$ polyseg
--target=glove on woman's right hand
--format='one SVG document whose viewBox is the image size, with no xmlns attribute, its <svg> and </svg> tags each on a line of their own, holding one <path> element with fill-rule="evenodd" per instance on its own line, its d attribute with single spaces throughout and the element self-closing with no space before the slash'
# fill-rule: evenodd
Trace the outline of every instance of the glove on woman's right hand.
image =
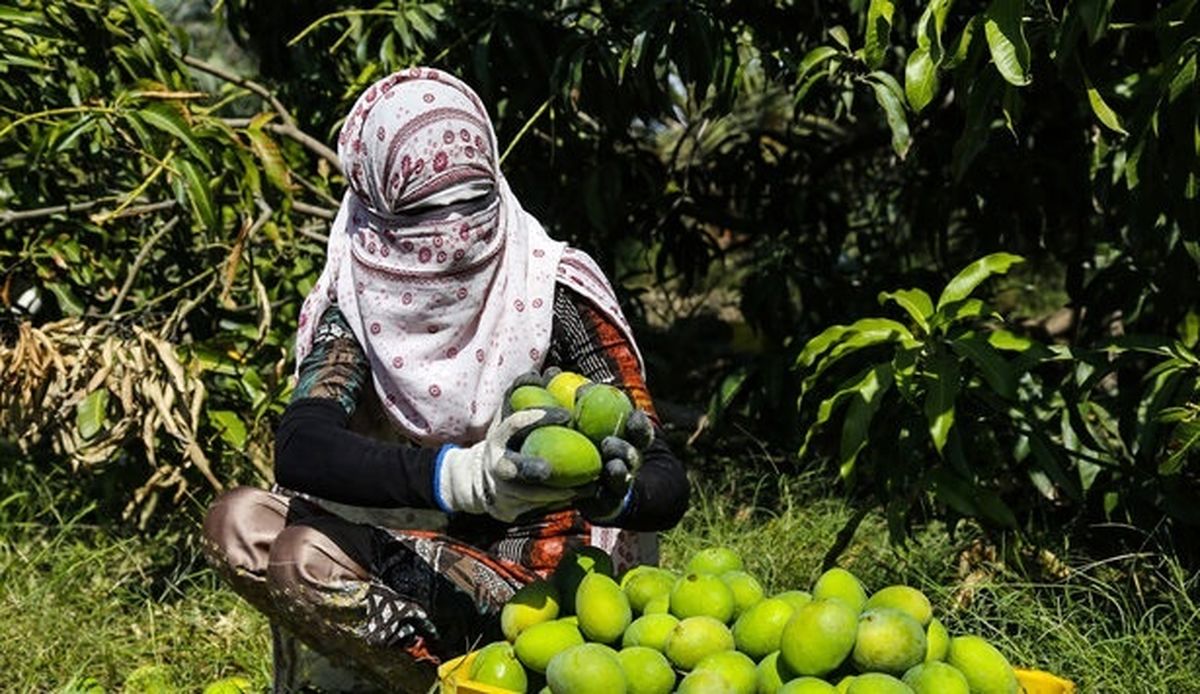
<svg viewBox="0 0 1200 694">
<path fill-rule="evenodd" d="M 557 408 L 524 410 L 505 416 L 503 407 L 494 419 L 485 438 L 472 446 L 463 448 L 448 444 L 440 451 L 434 474 L 434 497 L 441 509 L 449 513 L 459 512 L 490 515 L 507 523 L 530 511 L 564 503 L 574 496 L 573 490 L 552 488 L 542 484 L 550 475 L 550 465 L 543 459 L 521 454 L 518 450 L 526 435 L 536 427 L 569 422 L 567 411 Z"/>
</svg>

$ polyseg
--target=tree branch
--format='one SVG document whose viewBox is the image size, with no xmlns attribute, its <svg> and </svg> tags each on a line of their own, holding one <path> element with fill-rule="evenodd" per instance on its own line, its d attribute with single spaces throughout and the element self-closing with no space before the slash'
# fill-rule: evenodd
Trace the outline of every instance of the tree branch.
<svg viewBox="0 0 1200 694">
<path fill-rule="evenodd" d="M 297 181 L 306 189 L 313 194 L 319 197 L 323 200 L 336 207 L 340 206 L 341 202 L 296 172 L 292 171 L 292 178 Z"/>
<path fill-rule="evenodd" d="M 327 244 L 329 240 L 329 237 L 314 230 L 320 226 L 305 225 L 296 227 L 297 234 L 298 233 L 305 237 L 323 244 Z"/>
<path fill-rule="evenodd" d="M 297 127 L 276 123 L 268 123 L 262 126 L 265 129 L 292 139 L 319 156 L 331 163 L 339 173 L 343 173 L 340 160 L 336 152 L 314 137 L 304 132 Z M 243 128 L 248 127 L 252 119 L 246 118 L 222 118 L 222 122 L 234 128 Z"/>
<path fill-rule="evenodd" d="M 318 217 L 323 219 L 332 220 L 336 217 L 337 211 L 326 208 L 313 205 L 297 200 L 292 205 L 293 209 L 300 213 Z"/>
<path fill-rule="evenodd" d="M 131 266 L 126 279 L 115 299 L 107 317 L 111 319 L 116 315 L 127 294 L 131 288 L 137 274 L 148 257 L 151 250 L 158 240 L 172 229 L 178 223 L 180 218 L 176 216 L 161 227 L 145 244 L 140 250 Z"/>
<path fill-rule="evenodd" d="M 95 200 L 76 202 L 71 202 L 61 205 L 25 210 L 6 210 L 0 213 L 0 226 L 16 222 L 42 218 L 59 214 L 66 214 L 86 211 L 106 202 L 110 202 L 109 197 Z M 118 218 L 136 216 L 171 209 L 178 204 L 173 200 L 167 200 L 129 207 L 113 215 L 112 218 Z"/>
<path fill-rule="evenodd" d="M 182 56 L 183 62 L 201 71 L 250 90 L 266 100 L 281 117 L 286 125 L 296 127 L 295 122 L 290 113 L 272 92 L 268 88 L 261 84 L 189 55 Z"/>
<path fill-rule="evenodd" d="M 332 163 L 341 172 L 340 161 L 335 152 L 318 139 L 301 130 L 288 110 L 267 87 L 259 83 L 191 56 L 186 55 L 181 58 L 185 63 L 201 71 L 249 90 L 267 101 L 282 120 L 282 124 L 268 124 L 263 127 L 279 134 L 284 135 L 298 142 L 318 155 Z M 243 119 L 227 119 L 225 123 L 232 124 Z"/>
</svg>

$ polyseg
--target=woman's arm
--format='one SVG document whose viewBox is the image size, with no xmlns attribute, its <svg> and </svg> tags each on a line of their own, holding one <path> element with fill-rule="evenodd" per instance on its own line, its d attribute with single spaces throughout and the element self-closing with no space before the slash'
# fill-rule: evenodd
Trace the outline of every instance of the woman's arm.
<svg viewBox="0 0 1200 694">
<path fill-rule="evenodd" d="M 560 285 L 555 296 L 555 323 L 547 363 L 580 373 L 594 381 L 618 385 L 629 393 L 635 406 L 646 411 L 655 427 L 655 440 L 642 453 L 642 465 L 634 481 L 628 507 L 612 524 L 626 529 L 651 531 L 668 529 L 678 523 L 688 506 L 689 486 L 683 466 L 664 441 L 652 400 L 645 383 L 635 351 L 620 329 L 583 297 Z"/>
<path fill-rule="evenodd" d="M 340 503 L 372 507 L 437 508 L 433 496 L 434 471 L 438 450 L 377 441 L 351 431 L 346 427 L 370 374 L 369 363 L 340 311 L 334 305 L 325 312 L 314 335 L 313 350 L 300 364 L 298 384 L 276 432 L 275 479 L 283 487 Z"/>
</svg>

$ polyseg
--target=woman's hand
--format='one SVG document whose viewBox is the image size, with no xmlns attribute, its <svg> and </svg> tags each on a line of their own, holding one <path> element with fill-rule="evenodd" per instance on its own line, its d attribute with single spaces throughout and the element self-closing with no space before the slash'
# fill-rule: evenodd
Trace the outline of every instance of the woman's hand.
<svg viewBox="0 0 1200 694">
<path fill-rule="evenodd" d="M 603 524 L 617 521 L 628 508 L 632 494 L 632 487 L 641 466 L 642 458 L 641 452 L 653 442 L 654 431 L 647 413 L 642 410 L 635 410 L 627 420 L 623 437 L 609 436 L 603 439 L 599 448 L 603 463 L 600 478 L 595 484 L 584 488 L 576 498 L 576 506 L 591 521 Z"/>
<path fill-rule="evenodd" d="M 483 440 L 465 449 L 447 444 L 439 454 L 434 475 L 434 497 L 440 507 L 448 513 L 459 512 L 490 515 L 508 523 L 526 512 L 567 502 L 576 495 L 574 490 L 552 488 L 542 484 L 550 474 L 549 464 L 544 459 L 520 454 L 519 448 L 526 435 L 539 426 L 569 423 L 569 414 L 560 408 L 522 410 L 505 416 L 504 408 L 500 408 Z"/>
</svg>

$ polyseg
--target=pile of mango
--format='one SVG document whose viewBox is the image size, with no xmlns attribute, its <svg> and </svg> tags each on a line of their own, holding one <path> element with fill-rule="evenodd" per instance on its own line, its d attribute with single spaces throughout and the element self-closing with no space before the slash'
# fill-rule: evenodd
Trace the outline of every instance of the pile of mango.
<svg viewBox="0 0 1200 694">
<path fill-rule="evenodd" d="M 611 385 L 596 383 L 577 373 L 563 370 L 550 378 L 544 386 L 532 384 L 521 385 L 513 389 L 509 397 L 509 406 L 514 411 L 535 408 L 563 408 L 572 414 L 569 426 L 557 425 L 542 426 L 529 433 L 521 447 L 521 453 L 545 459 L 550 465 L 550 477 L 544 482 L 549 486 L 560 488 L 578 487 L 594 481 L 600 476 L 602 461 L 599 446 L 606 436 L 623 436 L 626 422 L 634 410 L 632 402 L 622 389 Z"/>
<path fill-rule="evenodd" d="M 1017 694 L 1019 687 L 1013 667 L 995 647 L 976 635 L 951 636 L 934 614 L 930 602 L 919 590 L 903 585 L 888 586 L 870 594 L 853 574 L 838 567 L 823 573 L 809 591 L 791 590 L 768 597 L 737 554 L 725 548 L 705 548 L 691 557 L 683 576 L 655 566 L 636 566 L 614 579 L 610 556 L 590 546 L 568 555 L 551 578 L 529 584 L 517 592 L 501 611 L 501 626 L 505 639 L 481 647 L 470 664 L 469 679 L 512 691 L 567 694 Z"/>
</svg>

